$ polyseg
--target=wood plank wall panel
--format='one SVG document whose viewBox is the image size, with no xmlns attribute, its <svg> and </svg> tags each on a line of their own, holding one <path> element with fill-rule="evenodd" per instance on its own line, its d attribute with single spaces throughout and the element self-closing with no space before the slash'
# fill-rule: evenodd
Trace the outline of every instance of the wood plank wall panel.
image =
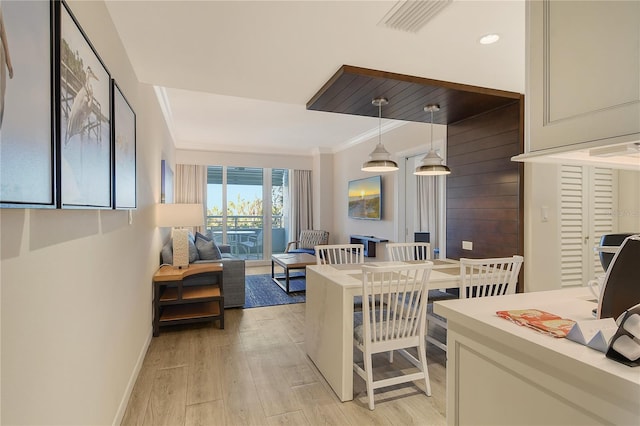
<svg viewBox="0 0 640 426">
<path fill-rule="evenodd" d="M 507 106 L 449 125 L 447 139 L 447 163 L 453 172 L 447 178 L 447 257 L 455 259 L 462 257 L 476 258 L 509 256 L 523 253 L 523 165 L 509 160 L 513 156 L 523 152 L 523 98 Z M 462 240 L 473 242 L 473 251 L 462 250 Z M 521 279 L 518 286 L 522 288 Z"/>
<path fill-rule="evenodd" d="M 440 105 L 440 111 L 434 115 L 434 122 L 438 124 L 451 124 L 509 104 L 519 99 L 520 94 L 511 92 L 382 71 L 343 65 L 307 103 L 307 109 L 365 116 L 377 117 L 379 109 L 371 104 L 372 98 L 385 97 L 390 101 L 382 110 L 383 118 L 420 122 L 430 122 L 430 115 L 424 112 L 424 106 L 433 103 Z"/>
</svg>

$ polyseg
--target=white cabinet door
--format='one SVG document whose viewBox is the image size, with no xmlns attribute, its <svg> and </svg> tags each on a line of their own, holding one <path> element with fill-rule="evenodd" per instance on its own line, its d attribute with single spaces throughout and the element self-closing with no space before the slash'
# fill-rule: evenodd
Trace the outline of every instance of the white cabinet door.
<svg viewBox="0 0 640 426">
<path fill-rule="evenodd" d="M 614 213 L 617 209 L 617 174 L 615 170 L 585 166 L 563 165 L 559 168 L 560 178 L 560 185 L 559 204 L 561 225 L 560 229 L 561 247 L 561 286 L 568 286 L 584 285 L 587 281 L 604 273 L 598 255 L 594 248 L 598 246 L 601 236 L 617 231 L 617 222 Z"/>
<path fill-rule="evenodd" d="M 640 1 L 554 1 L 527 1 L 527 136 L 525 144 L 526 152 L 569 146 L 574 149 L 640 140 Z"/>
</svg>

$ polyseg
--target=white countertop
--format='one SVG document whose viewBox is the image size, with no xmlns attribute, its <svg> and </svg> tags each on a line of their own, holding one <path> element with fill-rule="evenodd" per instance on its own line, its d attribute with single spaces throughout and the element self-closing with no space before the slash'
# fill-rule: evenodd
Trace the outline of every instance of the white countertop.
<svg viewBox="0 0 640 426">
<path fill-rule="evenodd" d="M 496 316 L 496 310 L 537 309 L 577 321 L 593 320 L 592 309 L 597 306 L 587 287 L 578 287 L 559 290 L 518 294 L 496 297 L 451 300 L 434 303 L 434 312 L 445 317 L 451 326 L 457 326 L 466 328 L 485 337 L 489 345 L 513 348 L 526 357 L 534 357 L 560 373 L 573 375 L 584 381 L 586 385 L 601 380 L 610 381 L 615 388 L 612 392 L 640 403 L 640 367 L 632 368 L 609 359 L 603 353 L 564 338 L 555 338 Z"/>
</svg>

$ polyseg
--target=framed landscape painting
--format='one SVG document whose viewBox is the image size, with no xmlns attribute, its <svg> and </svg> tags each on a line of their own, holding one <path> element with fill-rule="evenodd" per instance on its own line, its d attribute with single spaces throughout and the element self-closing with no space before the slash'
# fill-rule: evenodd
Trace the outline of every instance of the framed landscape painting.
<svg viewBox="0 0 640 426">
<path fill-rule="evenodd" d="M 113 80 L 113 112 L 112 116 L 113 132 L 114 174 L 114 208 L 119 209 L 136 209 L 136 116 L 133 110 L 121 91 L 117 84 Z"/>
<path fill-rule="evenodd" d="M 53 52 L 54 2 L 44 1 L 0 1 L 0 207 L 37 208 L 56 208 L 56 181 L 55 177 L 56 149 L 53 118 L 54 100 L 52 78 L 54 56 Z"/>
<path fill-rule="evenodd" d="M 59 70 L 60 92 L 59 120 L 60 130 L 61 208 L 112 208 L 112 184 L 111 101 L 111 81 L 110 74 L 65 3 L 61 1 L 60 14 L 60 66 Z"/>
</svg>

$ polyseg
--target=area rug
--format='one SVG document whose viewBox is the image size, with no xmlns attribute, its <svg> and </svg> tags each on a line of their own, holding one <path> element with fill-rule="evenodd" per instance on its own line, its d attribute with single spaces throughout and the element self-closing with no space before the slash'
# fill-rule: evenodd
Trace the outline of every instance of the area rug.
<svg viewBox="0 0 640 426">
<path fill-rule="evenodd" d="M 265 274 L 261 275 L 246 275 L 245 282 L 245 300 L 244 309 L 249 308 L 297 303 L 302 303 L 306 300 L 304 291 L 305 289 L 305 278 L 299 274 L 293 274 L 294 278 L 290 280 L 290 287 L 292 291 L 289 295 L 279 287 L 272 279 L 270 274 Z"/>
</svg>

